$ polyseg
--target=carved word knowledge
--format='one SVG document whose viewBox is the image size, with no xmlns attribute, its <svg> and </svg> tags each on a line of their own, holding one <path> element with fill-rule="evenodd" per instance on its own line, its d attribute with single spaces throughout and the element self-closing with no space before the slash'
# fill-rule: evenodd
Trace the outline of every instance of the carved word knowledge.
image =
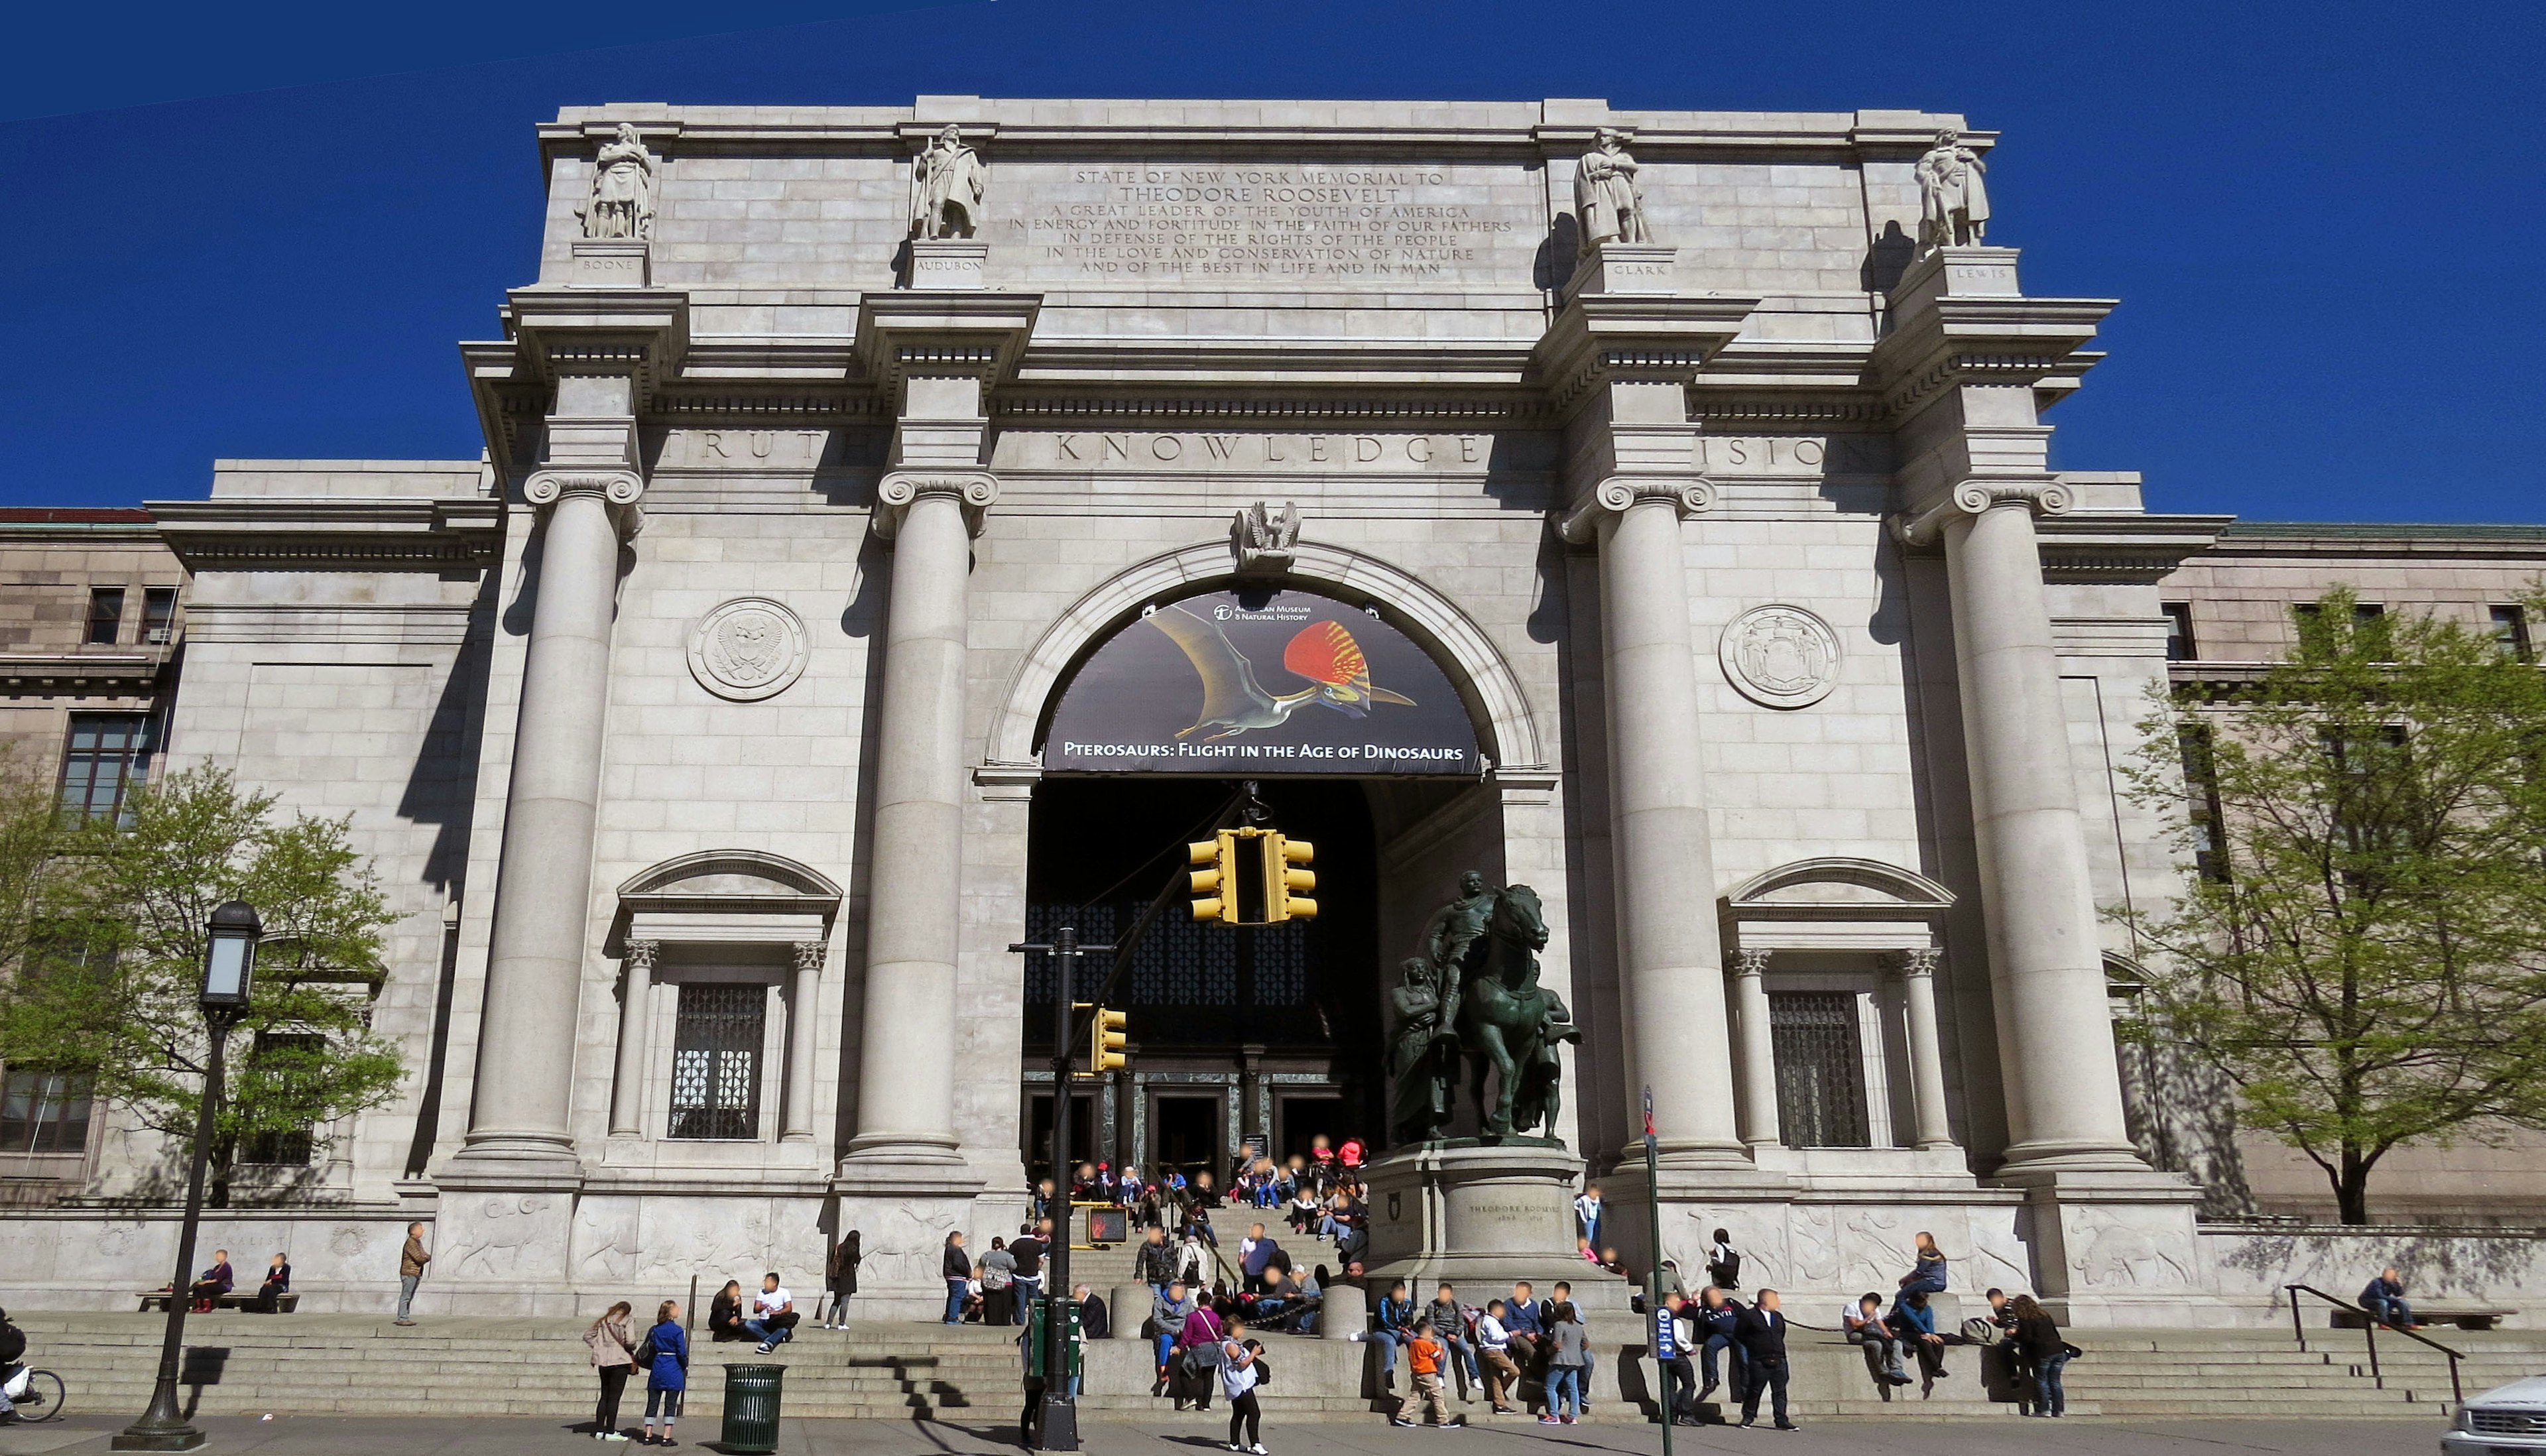
<svg viewBox="0 0 2546 1456">
<path fill-rule="evenodd" d="M 1085 199 L 1052 204 L 1037 214 L 1015 220 L 1039 261 L 1090 277 L 1177 275 L 1229 278 L 1428 277 L 1478 262 L 1479 244 L 1517 231 L 1516 221 L 1472 205 L 1464 188 L 1451 201 L 1445 173 L 1435 168 L 1240 166 L 1180 168 L 1126 166 L 1077 168 L 1068 175 Z"/>
</svg>

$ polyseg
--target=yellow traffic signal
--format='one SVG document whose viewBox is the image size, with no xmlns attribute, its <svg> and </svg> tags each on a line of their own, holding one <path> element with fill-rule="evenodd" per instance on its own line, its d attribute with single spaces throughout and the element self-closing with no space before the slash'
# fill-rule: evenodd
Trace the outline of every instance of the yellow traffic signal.
<svg viewBox="0 0 2546 1456">
<path fill-rule="evenodd" d="M 1189 843 L 1189 864 L 1210 867 L 1193 871 L 1190 875 L 1193 919 L 1200 921 L 1238 922 L 1235 833 L 1222 829 L 1214 839 Z"/>
<path fill-rule="evenodd" d="M 1092 1072 L 1100 1073 L 1127 1067 L 1128 1013 L 1099 1006 L 1092 1020 L 1090 1067 Z"/>
<path fill-rule="evenodd" d="M 1316 877 L 1309 867 L 1314 858 L 1314 847 L 1309 841 L 1290 838 L 1275 830 L 1261 835 L 1265 892 L 1265 924 L 1315 917 L 1317 903 L 1304 893 L 1315 889 Z"/>
</svg>

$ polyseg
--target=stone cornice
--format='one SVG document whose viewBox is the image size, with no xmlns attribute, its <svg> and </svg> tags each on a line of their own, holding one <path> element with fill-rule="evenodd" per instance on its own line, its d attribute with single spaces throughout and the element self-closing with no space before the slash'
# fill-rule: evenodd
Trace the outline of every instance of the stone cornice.
<svg viewBox="0 0 2546 1456">
<path fill-rule="evenodd" d="M 2191 557 L 2213 549 L 2234 516 L 2075 511 L 2037 521 L 2045 580 L 2104 584 L 2151 584 L 2164 577 Z"/>
<path fill-rule="evenodd" d="M 676 376 L 689 344 L 689 307 L 686 294 L 673 290 L 629 290 L 582 288 L 532 288 L 509 291 L 503 314 L 508 332 L 518 345 L 521 368 L 528 377 L 549 384 L 562 374 L 626 374 L 636 379 L 638 396 Z"/>
<path fill-rule="evenodd" d="M 1126 419 L 1133 420 L 1239 420 L 1257 423 L 1304 424 L 1344 421 L 1368 423 L 1551 426 L 1555 423 L 1543 398 L 1518 391 L 1472 395 L 1433 393 L 1325 395 L 1295 392 L 1272 396 L 1212 394 L 1170 397 L 1151 395 L 1065 394 L 1011 389 L 1002 391 L 991 410 L 997 418 L 1019 420 Z"/>
<path fill-rule="evenodd" d="M 0 693 L 9 696 L 144 696 L 153 691 L 175 648 L 156 647 L 136 650 L 0 653 Z"/>
<path fill-rule="evenodd" d="M 234 498 L 149 502 L 163 538 L 189 569 L 424 569 L 491 563 L 500 542 L 504 505 L 492 498 Z"/>
<path fill-rule="evenodd" d="M 1041 295 L 987 290 L 959 292 L 900 290 L 868 294 L 860 302 L 855 353 L 866 377 L 888 390 L 912 375 L 976 378 L 988 388 L 1013 374 L 1041 310 Z"/>
</svg>

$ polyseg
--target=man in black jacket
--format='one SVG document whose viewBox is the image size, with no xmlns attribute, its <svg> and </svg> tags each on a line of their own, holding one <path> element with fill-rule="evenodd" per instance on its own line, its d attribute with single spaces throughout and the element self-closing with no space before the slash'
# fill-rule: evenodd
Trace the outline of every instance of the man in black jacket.
<svg viewBox="0 0 2546 1456">
<path fill-rule="evenodd" d="M 1774 1289 L 1759 1290 L 1755 1305 L 1739 1318 L 1736 1337 L 1748 1360 L 1748 1388 L 1742 1402 L 1741 1427 L 1754 1426 L 1763 1387 L 1773 1393 L 1774 1423 L 1777 1429 L 1792 1430 L 1800 1428 L 1789 1418 L 1788 1404 L 1789 1373 L 1786 1346 L 1787 1324 L 1779 1312 L 1780 1298 Z"/>
</svg>

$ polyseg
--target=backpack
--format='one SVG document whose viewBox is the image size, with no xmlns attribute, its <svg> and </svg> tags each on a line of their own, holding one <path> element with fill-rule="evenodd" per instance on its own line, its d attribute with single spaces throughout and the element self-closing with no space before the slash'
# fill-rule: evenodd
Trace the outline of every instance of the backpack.
<svg viewBox="0 0 2546 1456">
<path fill-rule="evenodd" d="M 28 1340 L 24 1332 L 12 1323 L 0 1319 L 0 1364 L 10 1364 L 18 1362 L 24 1355 L 28 1346 Z"/>
<path fill-rule="evenodd" d="M 1981 1346 L 1993 1346 L 2000 1343 L 2004 1331 L 1996 1324 L 1985 1318 L 1975 1317 L 1963 1321 L 1960 1331 L 1965 1343 Z"/>
</svg>

